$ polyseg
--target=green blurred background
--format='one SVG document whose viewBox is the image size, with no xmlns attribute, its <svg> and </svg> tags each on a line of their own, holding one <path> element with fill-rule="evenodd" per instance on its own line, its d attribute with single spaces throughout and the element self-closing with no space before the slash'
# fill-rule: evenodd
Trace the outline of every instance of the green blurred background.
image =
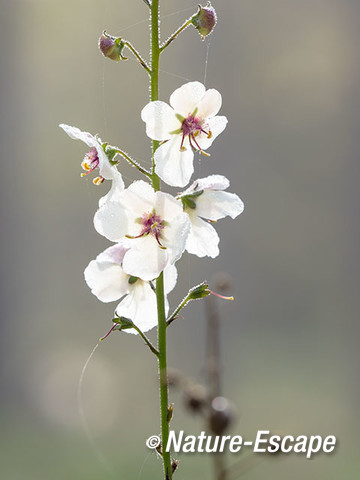
<svg viewBox="0 0 360 480">
<path fill-rule="evenodd" d="M 184 256 L 179 265 L 181 279 L 170 300 L 174 306 L 192 285 L 213 277 L 220 270 L 230 275 L 235 302 L 219 302 L 224 392 L 238 409 L 238 420 L 232 431 L 252 440 L 259 428 L 299 434 L 337 435 L 338 446 L 334 455 L 319 455 L 310 461 L 295 455 L 263 461 L 246 475 L 250 479 L 354 479 L 359 477 L 359 275 L 359 80 L 360 2 L 356 0 L 230 0 L 213 2 L 220 20 L 213 34 L 205 43 L 190 27 L 162 56 L 161 98 L 167 102 L 170 93 L 187 80 L 203 80 L 208 53 L 206 86 L 217 88 L 223 95 L 222 113 L 230 119 L 228 127 L 211 148 L 211 158 L 196 158 L 196 177 L 219 173 L 229 176 L 232 190 L 245 201 L 245 211 L 236 221 L 222 220 L 216 225 L 221 238 L 221 255 L 213 260 Z M 118 64 L 105 60 L 97 50 L 97 39 L 103 29 L 131 40 L 146 57 L 148 50 L 148 12 L 143 0 L 117 0 L 2 0 L 0 17 L 1 57 L 1 254 L 1 382 L 0 477 L 8 480 L 161 479 L 161 462 L 145 448 L 145 438 L 159 431 L 156 363 L 138 338 L 123 334 L 114 334 L 97 349 L 83 378 L 83 406 L 91 438 L 89 443 L 78 414 L 77 391 L 80 373 L 98 338 L 107 332 L 115 304 L 102 304 L 91 294 L 83 279 L 84 266 L 109 244 L 93 230 L 92 219 L 99 198 L 109 186 L 96 187 L 79 175 L 85 145 L 70 140 L 57 126 L 61 121 L 94 133 L 130 152 L 133 156 L 149 166 L 149 143 L 139 112 L 148 100 L 147 76 L 133 60 Z M 205 306 L 199 301 L 189 307 L 169 331 L 169 363 L 201 383 L 205 382 Z M 164 39 L 197 9 L 193 1 L 162 1 L 162 33 Z M 207 455 L 183 455 L 176 479 L 211 479 L 211 458 Z M 201 420 L 186 413 L 180 393 L 175 395 L 174 427 L 196 435 L 202 428 Z M 125 165 L 122 171 L 127 184 L 137 175 Z M 229 464 L 240 459 L 246 452 L 228 457 Z"/>
</svg>

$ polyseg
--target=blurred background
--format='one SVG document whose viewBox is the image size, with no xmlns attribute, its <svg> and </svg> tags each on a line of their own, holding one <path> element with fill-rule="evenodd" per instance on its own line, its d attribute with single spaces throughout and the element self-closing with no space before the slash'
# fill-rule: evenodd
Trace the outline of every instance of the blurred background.
<svg viewBox="0 0 360 480">
<path fill-rule="evenodd" d="M 245 203 L 245 212 L 234 221 L 225 218 L 215 226 L 221 238 L 219 257 L 213 260 L 184 256 L 178 266 L 181 280 L 169 299 L 174 307 L 190 287 L 206 279 L 216 288 L 214 276 L 220 270 L 230 277 L 229 293 L 235 295 L 235 302 L 220 302 L 223 393 L 235 404 L 238 414 L 232 432 L 253 440 L 259 428 L 298 434 L 337 435 L 338 445 L 334 455 L 317 455 L 310 461 L 297 454 L 261 461 L 244 479 L 355 479 L 359 471 L 358 439 L 359 417 L 359 214 L 359 78 L 360 5 L 357 0 L 230 0 L 213 2 L 220 19 L 213 35 L 203 43 L 194 28 L 190 28 L 162 55 L 161 98 L 166 101 L 173 90 L 189 80 L 204 81 L 224 94 L 221 113 L 229 118 L 229 126 L 213 145 L 210 158 L 196 158 L 195 178 L 221 172 L 232 180 L 230 191 L 238 193 Z M 101 57 L 96 44 L 102 29 L 130 40 L 148 58 L 148 12 L 144 1 L 94 0 L 2 0 L 0 22 L 1 51 L 0 86 L 1 189 L 1 353 L 0 476 L 9 480 L 161 478 L 161 462 L 145 446 L 145 438 L 159 432 L 156 362 L 138 337 L 115 333 L 99 345 L 85 372 L 81 397 L 87 428 L 81 422 L 77 400 L 80 372 L 98 340 L 110 327 L 115 304 L 102 304 L 91 294 L 82 277 L 86 264 L 110 244 L 93 230 L 92 219 L 99 197 L 105 194 L 109 185 L 94 187 L 89 179 L 80 179 L 80 163 L 87 149 L 84 144 L 70 140 L 57 126 L 63 122 L 100 135 L 103 139 L 124 149 L 145 165 L 149 165 L 150 147 L 139 113 L 148 100 L 147 76 L 134 60 L 117 64 Z M 203 302 L 194 302 L 169 331 L 169 364 L 201 384 L 205 383 L 205 310 Z M 162 39 L 166 37 L 197 9 L 195 1 L 162 1 Z M 177 479 L 211 479 L 212 465 L 209 455 L 182 454 Z M 174 392 L 175 412 L 172 427 L 197 435 L 203 428 L 203 421 L 186 410 L 181 393 Z M 127 184 L 138 176 L 126 165 L 121 169 Z M 229 465 L 246 456 L 244 451 L 227 457 Z"/>
</svg>

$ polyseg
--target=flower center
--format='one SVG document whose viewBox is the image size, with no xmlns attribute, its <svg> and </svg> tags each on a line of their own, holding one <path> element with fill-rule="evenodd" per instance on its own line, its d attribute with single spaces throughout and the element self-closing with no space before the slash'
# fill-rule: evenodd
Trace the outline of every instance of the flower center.
<svg viewBox="0 0 360 480">
<path fill-rule="evenodd" d="M 140 238 L 148 235 L 152 235 L 156 240 L 160 247 L 164 249 L 166 248 L 161 243 L 162 232 L 168 223 L 159 216 L 156 213 L 154 209 L 151 213 L 145 213 L 140 217 L 135 222 L 141 225 L 141 232 L 139 235 L 135 236 L 126 235 L 126 237 L 131 239 Z"/>
<path fill-rule="evenodd" d="M 185 138 L 188 137 L 191 148 L 196 151 L 198 150 L 203 153 L 203 151 L 197 142 L 196 137 L 201 133 L 206 134 L 210 139 L 211 135 L 211 131 L 208 132 L 203 129 L 203 121 L 199 118 L 193 115 L 190 115 L 182 121 L 181 129 L 182 133 L 182 140 L 180 148 L 181 152 L 185 150 L 184 143 Z"/>
<path fill-rule="evenodd" d="M 87 172 L 80 175 L 83 177 L 87 175 L 96 169 L 99 165 L 99 159 L 96 147 L 92 147 L 86 154 L 81 164 L 81 167 Z M 103 177 L 99 176 L 92 181 L 96 185 L 103 183 L 104 179 Z"/>
</svg>

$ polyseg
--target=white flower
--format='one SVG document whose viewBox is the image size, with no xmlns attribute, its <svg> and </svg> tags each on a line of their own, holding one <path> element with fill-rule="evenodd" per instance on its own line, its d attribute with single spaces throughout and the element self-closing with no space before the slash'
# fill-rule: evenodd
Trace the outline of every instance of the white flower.
<svg viewBox="0 0 360 480">
<path fill-rule="evenodd" d="M 189 253 L 194 254 L 200 257 L 208 256 L 213 258 L 219 255 L 219 238 L 217 232 L 209 222 L 215 222 L 219 219 L 229 216 L 233 219 L 243 212 L 244 204 L 236 194 L 226 192 L 222 191 L 229 187 L 229 181 L 226 177 L 219 175 L 212 175 L 205 178 L 196 180 L 187 190 L 180 194 L 184 209 L 189 216 L 191 223 L 191 230 L 186 242 L 186 249 Z"/>
<path fill-rule="evenodd" d="M 101 301 L 106 303 L 121 299 L 115 311 L 117 315 L 131 319 L 136 326 L 143 332 L 150 330 L 157 325 L 157 308 L 156 295 L 149 283 L 125 273 L 122 267 L 122 263 L 125 255 L 129 247 L 124 243 L 120 243 L 108 248 L 89 263 L 84 272 L 85 279 L 93 294 Z M 177 272 L 175 266 L 169 264 L 164 271 L 164 286 L 165 294 L 168 294 L 175 286 L 177 278 Z M 125 332 L 137 334 L 136 329 L 126 329 Z M 166 315 L 169 308 L 166 296 L 165 298 Z"/>
<path fill-rule="evenodd" d="M 103 148 L 101 139 L 79 129 L 75 127 L 64 124 L 59 125 L 70 138 L 80 140 L 87 144 L 91 148 L 89 152 L 87 152 L 81 164 L 82 168 L 87 172 L 80 175 L 84 176 L 99 168 L 99 175 L 93 181 L 94 184 L 99 185 L 105 180 L 112 180 L 112 186 L 108 194 L 101 198 L 99 202 L 100 205 L 107 201 L 112 200 L 124 189 L 124 183 L 121 175 L 118 171 L 115 165 L 112 165 Z"/>
<path fill-rule="evenodd" d="M 170 106 L 162 101 L 151 102 L 142 109 L 141 116 L 146 125 L 146 132 L 149 137 L 158 141 L 166 141 L 156 150 L 154 158 L 156 167 L 156 174 L 169 185 L 183 187 L 188 184 L 194 169 L 193 164 L 194 150 L 202 152 L 210 147 L 213 141 L 226 127 L 227 119 L 223 116 L 216 116 L 221 106 L 222 101 L 220 93 L 214 89 L 205 90 L 205 86 L 198 82 L 189 82 L 173 92 L 170 98 Z"/>
<path fill-rule="evenodd" d="M 155 192 L 149 184 L 143 181 L 136 181 L 120 194 L 118 201 L 108 202 L 99 208 L 95 215 L 94 220 L 95 229 L 111 241 L 118 242 L 127 238 L 130 249 L 124 254 L 123 268 L 126 273 L 148 281 L 158 277 L 168 264 L 174 264 L 181 256 L 185 248 L 185 243 L 190 227 L 188 215 L 183 212 L 181 201 L 166 193 L 160 192 Z"/>
</svg>

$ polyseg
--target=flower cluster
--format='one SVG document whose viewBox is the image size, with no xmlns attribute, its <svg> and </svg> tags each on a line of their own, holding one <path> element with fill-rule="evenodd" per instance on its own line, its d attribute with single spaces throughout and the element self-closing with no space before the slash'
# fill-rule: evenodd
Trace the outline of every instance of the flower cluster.
<svg viewBox="0 0 360 480">
<path fill-rule="evenodd" d="M 106 180 L 111 182 L 111 190 L 99 201 L 99 207 L 94 217 L 95 230 L 115 244 L 98 255 L 85 269 L 85 279 L 93 294 L 103 302 L 121 301 L 115 309 L 116 316 L 129 318 L 143 333 L 157 324 L 157 312 L 156 295 L 153 282 L 163 271 L 165 295 L 175 287 L 177 276 L 175 264 L 185 251 L 199 257 L 208 256 L 214 258 L 219 254 L 219 237 L 213 225 L 218 220 L 227 216 L 235 219 L 243 210 L 243 203 L 236 194 L 224 191 L 229 187 L 228 179 L 220 175 L 212 175 L 194 181 L 187 189 L 175 196 L 154 189 L 149 182 L 142 180 L 136 181 L 126 188 L 118 168 L 120 150 L 102 142 L 100 138 L 61 123 L 60 127 L 73 139 L 80 139 L 90 147 L 81 165 L 86 172 L 83 176 L 98 169 L 98 176 L 93 180 L 95 184 L 101 184 Z M 145 123 L 147 136 L 161 143 L 154 153 L 155 172 L 168 186 L 187 187 L 194 170 L 194 153 L 198 152 L 205 155 L 215 139 L 225 128 L 227 123 L 226 117 L 218 115 L 222 101 L 220 93 L 214 89 L 207 90 L 200 82 L 189 82 L 174 91 L 170 98 L 170 105 L 161 101 L 150 102 L 142 110 L 141 117 Z M 124 331 L 138 333 L 132 328 Z M 166 314 L 169 307 L 166 300 Z"/>
</svg>

